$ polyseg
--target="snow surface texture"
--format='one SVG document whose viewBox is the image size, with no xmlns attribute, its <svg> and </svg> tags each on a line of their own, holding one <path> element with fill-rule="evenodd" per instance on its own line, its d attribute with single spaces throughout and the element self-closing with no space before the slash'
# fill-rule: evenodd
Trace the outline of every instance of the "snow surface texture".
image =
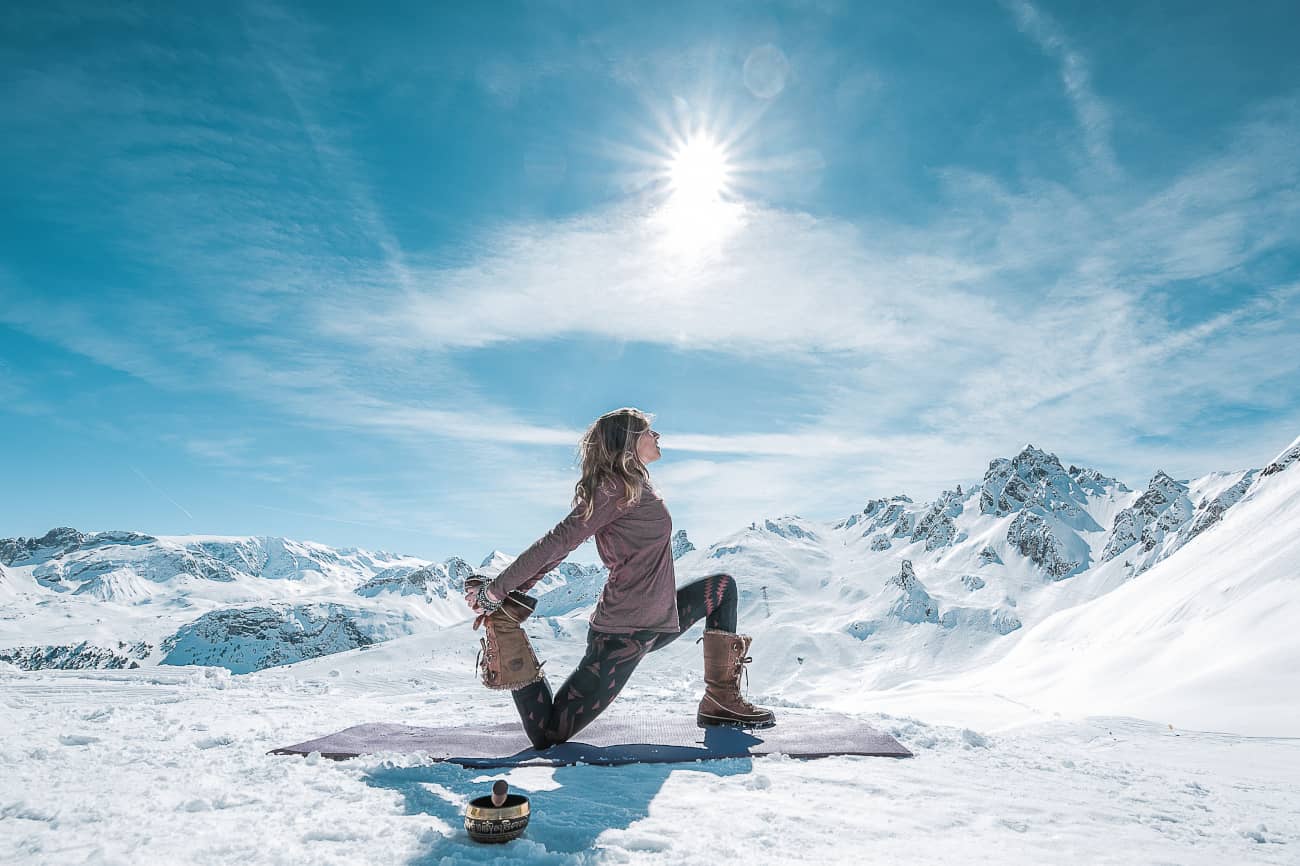
<svg viewBox="0 0 1300 866">
<path fill-rule="evenodd" d="M 765 706 L 822 708 L 860 714 L 917 753 L 916 759 L 727 760 L 682 767 L 579 767 L 486 773 L 383 755 L 343 763 L 265 756 L 267 750 L 372 720 L 424 725 L 487 724 L 515 718 L 509 696 L 481 689 L 473 670 L 477 642 L 458 590 L 466 572 L 497 573 L 511 558 L 496 550 L 475 570 L 458 557 L 441 563 L 269 538 L 173 538 L 60 530 L 0 547 L 0 855 L 0 863 L 171 863 L 568 862 L 716 862 L 722 859 L 858 862 L 864 844 L 875 862 L 1013 862 L 1162 863 L 1294 863 L 1300 835 L 1300 700 L 1290 686 L 1300 655 L 1300 439 L 1265 468 L 1179 480 L 1157 472 L 1142 491 L 1034 448 L 991 463 L 984 483 L 918 504 L 902 494 L 871 501 L 861 512 L 827 526 L 790 515 L 758 522 L 702 550 L 674 537 L 679 582 L 722 570 L 739 579 L 742 630 L 754 635 L 748 695 Z M 605 577 L 602 568 L 566 563 L 538 583 L 539 613 L 526 625 L 556 687 L 580 656 L 586 618 Z M 702 689 L 700 649 L 689 636 L 646 659 L 618 702 L 650 711 L 696 700 Z M 501 776 L 532 796 L 535 814 L 525 838 L 501 850 L 470 843 L 459 822 L 463 805 Z"/>
<path fill-rule="evenodd" d="M 781 756 L 690 764 L 477 771 L 391 754 L 342 761 L 265 755 L 266 750 L 372 719 L 425 725 L 492 724 L 514 713 L 507 696 L 481 688 L 473 676 L 474 646 L 453 628 L 446 635 L 417 636 L 246 675 L 198 667 L 0 673 L 0 778 L 0 863 L 190 864 L 659 863 L 779 862 L 858 863 L 867 849 L 872 863 L 1292 864 L 1300 837 L 1300 742 L 1195 733 L 1131 719 L 1054 720 L 1013 707 L 1020 715 L 995 725 L 972 711 L 965 726 L 939 725 L 901 714 L 863 714 L 917 754 L 912 759 L 836 758 L 800 761 Z M 501 850 L 472 843 L 461 825 L 464 806 L 499 777 L 530 797 L 534 815 L 524 837 Z M 619 700 L 647 710 L 699 695 L 697 647 L 669 647 L 646 660 Z M 574 641 L 541 638 L 537 649 L 559 669 L 569 669 L 579 658 Z"/>
</svg>

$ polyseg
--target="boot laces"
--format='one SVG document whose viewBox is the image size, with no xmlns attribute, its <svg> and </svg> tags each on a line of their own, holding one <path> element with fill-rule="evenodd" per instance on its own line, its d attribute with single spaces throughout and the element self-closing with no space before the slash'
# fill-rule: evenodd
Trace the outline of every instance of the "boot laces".
<svg viewBox="0 0 1300 866">
<path fill-rule="evenodd" d="M 485 634 L 481 640 L 480 648 L 477 655 L 474 668 L 476 672 L 485 672 L 491 670 L 492 663 L 497 654 L 493 632 L 490 628 L 485 630 Z"/>
<path fill-rule="evenodd" d="M 737 700 L 743 705 L 750 710 L 755 710 L 756 706 L 746 700 L 745 696 L 748 688 L 747 665 L 752 662 L 752 657 L 745 656 L 738 658 L 737 664 L 738 669 L 736 677 L 736 685 L 739 686 L 739 682 L 743 677 L 744 683 L 743 689 L 738 689 L 736 695 Z"/>
</svg>

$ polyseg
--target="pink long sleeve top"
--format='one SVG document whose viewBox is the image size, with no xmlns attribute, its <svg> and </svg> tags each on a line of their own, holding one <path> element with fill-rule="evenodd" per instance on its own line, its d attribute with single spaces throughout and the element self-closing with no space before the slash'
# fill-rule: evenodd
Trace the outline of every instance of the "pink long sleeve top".
<svg viewBox="0 0 1300 866">
<path fill-rule="evenodd" d="M 627 634 L 643 630 L 674 633 L 680 631 L 676 601 L 676 581 L 671 546 L 672 520 L 660 495 L 647 483 L 638 505 L 620 509 L 624 485 L 607 480 L 595 492 L 593 513 L 589 519 L 583 520 L 584 505 L 575 506 L 567 517 L 518 556 L 491 583 L 490 592 L 500 599 L 513 589 L 527 590 L 568 556 L 579 545 L 594 534 L 598 552 L 610 575 L 589 621 L 592 628 L 603 632 Z"/>
</svg>

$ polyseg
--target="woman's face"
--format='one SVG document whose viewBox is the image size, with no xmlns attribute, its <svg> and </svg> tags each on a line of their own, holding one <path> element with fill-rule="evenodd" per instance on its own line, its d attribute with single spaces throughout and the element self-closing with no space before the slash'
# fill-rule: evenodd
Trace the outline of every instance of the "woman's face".
<svg viewBox="0 0 1300 866">
<path fill-rule="evenodd" d="M 660 458 L 661 454 L 658 444 L 658 432 L 651 430 L 647 430 L 637 436 L 636 451 L 639 460 L 644 464 L 648 464 Z"/>
</svg>

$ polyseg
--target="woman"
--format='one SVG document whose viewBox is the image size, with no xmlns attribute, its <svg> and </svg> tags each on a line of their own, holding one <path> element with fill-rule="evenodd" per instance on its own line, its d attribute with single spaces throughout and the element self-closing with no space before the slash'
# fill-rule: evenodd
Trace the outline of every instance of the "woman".
<svg viewBox="0 0 1300 866">
<path fill-rule="evenodd" d="M 582 466 L 571 513 L 490 581 L 477 575 L 466 582 L 466 600 L 487 627 L 481 673 L 489 688 L 510 688 L 526 733 L 538 750 L 572 738 L 612 702 L 644 656 L 669 644 L 700 619 L 706 620 L 703 640 L 706 690 L 697 713 L 697 724 L 767 727 L 775 723 L 773 712 L 743 700 L 739 686 L 751 637 L 736 634 L 738 591 L 731 575 L 714 573 L 677 590 L 671 546 L 672 521 L 663 501 L 652 485 L 646 465 L 660 458 L 659 434 L 651 428 L 651 416 L 627 407 L 604 414 L 589 426 L 579 447 Z M 524 593 L 592 534 L 609 576 L 590 620 L 585 656 L 554 695 L 519 624 L 537 603 Z"/>
</svg>

